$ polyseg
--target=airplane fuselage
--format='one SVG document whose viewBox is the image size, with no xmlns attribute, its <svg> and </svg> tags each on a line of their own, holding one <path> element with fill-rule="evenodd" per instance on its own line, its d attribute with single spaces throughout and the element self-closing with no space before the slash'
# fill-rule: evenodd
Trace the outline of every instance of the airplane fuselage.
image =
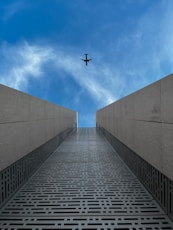
<svg viewBox="0 0 173 230">
<path fill-rule="evenodd" d="M 93 59 L 88 59 L 87 56 L 89 54 L 85 54 L 85 59 L 80 59 L 84 61 L 86 65 L 87 65 L 90 60 L 91 60 Z"/>
</svg>

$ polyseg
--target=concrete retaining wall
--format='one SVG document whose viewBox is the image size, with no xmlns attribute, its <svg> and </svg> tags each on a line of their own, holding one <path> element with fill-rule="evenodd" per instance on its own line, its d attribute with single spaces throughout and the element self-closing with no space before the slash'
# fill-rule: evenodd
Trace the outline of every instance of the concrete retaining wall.
<svg viewBox="0 0 173 230">
<path fill-rule="evenodd" d="M 0 85 L 0 171 L 7 167 L 16 161 L 23 157 L 37 148 L 50 140 L 67 129 L 77 126 L 77 114 L 76 112 L 60 106 L 48 102 L 29 95 L 2 85 Z"/>
<path fill-rule="evenodd" d="M 173 74 L 168 76 L 134 93 L 99 110 L 96 113 L 96 123 L 97 127 L 102 127 L 123 143 L 128 147 L 170 179 L 173 181 Z"/>
</svg>

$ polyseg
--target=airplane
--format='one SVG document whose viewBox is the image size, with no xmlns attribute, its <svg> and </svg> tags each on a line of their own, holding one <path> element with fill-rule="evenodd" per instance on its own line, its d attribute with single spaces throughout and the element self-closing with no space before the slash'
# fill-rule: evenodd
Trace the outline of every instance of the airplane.
<svg viewBox="0 0 173 230">
<path fill-rule="evenodd" d="M 91 60 L 93 59 L 88 59 L 87 56 L 89 54 L 85 54 L 85 59 L 80 59 L 83 60 L 86 64 L 87 66 L 87 63 Z"/>
</svg>

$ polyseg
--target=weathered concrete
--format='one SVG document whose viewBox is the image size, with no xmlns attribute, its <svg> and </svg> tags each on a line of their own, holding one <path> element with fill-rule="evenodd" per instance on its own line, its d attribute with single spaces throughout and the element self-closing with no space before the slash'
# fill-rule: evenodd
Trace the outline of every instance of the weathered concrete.
<svg viewBox="0 0 173 230">
<path fill-rule="evenodd" d="M 173 180 L 173 109 L 173 74 L 168 76 L 136 92 L 97 111 L 96 116 L 96 122 L 98 127 L 102 127 L 105 129 L 149 163 L 170 179 Z"/>
<path fill-rule="evenodd" d="M 0 171 L 26 155 L 27 154 L 58 135 L 60 133 L 69 128 L 71 128 L 77 125 L 77 113 L 74 111 L 63 107 L 37 98 L 32 96 L 10 88 L 0 85 L 0 149 Z"/>
</svg>

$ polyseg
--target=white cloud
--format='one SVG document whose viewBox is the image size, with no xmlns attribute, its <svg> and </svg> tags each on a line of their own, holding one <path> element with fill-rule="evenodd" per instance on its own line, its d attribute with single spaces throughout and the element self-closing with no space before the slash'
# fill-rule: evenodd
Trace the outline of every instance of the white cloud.
<svg viewBox="0 0 173 230">
<path fill-rule="evenodd" d="M 1 45 L 1 56 L 3 57 L 3 61 L 1 62 L 0 79 L 1 84 L 7 85 L 13 88 L 22 90 L 26 88 L 28 83 L 29 78 L 37 78 L 42 76 L 42 70 L 43 64 L 49 60 L 51 53 L 50 49 L 48 48 L 43 49 L 43 48 L 38 46 L 30 45 L 26 42 L 23 43 L 19 45 L 13 46 L 12 46 L 6 43 Z"/>
<path fill-rule="evenodd" d="M 77 54 L 71 53 L 64 49 L 56 47 L 34 45 L 30 44 L 25 41 L 15 46 L 12 46 L 6 43 L 1 45 L 1 56 L 3 56 L 3 62 L 1 62 L 0 80 L 1 84 L 7 85 L 13 88 L 21 90 L 26 90 L 30 78 L 40 78 L 45 75 L 49 75 L 45 66 L 49 64 L 51 69 L 53 67 L 55 72 L 63 71 L 68 77 L 72 77 L 81 87 L 81 88 L 86 90 L 94 100 L 99 102 L 101 104 L 106 104 L 110 103 L 115 100 L 115 99 L 112 93 L 109 89 L 108 85 L 104 84 L 105 79 L 110 78 L 110 71 L 107 70 L 106 67 L 102 67 L 92 64 L 86 67 L 84 63 L 81 61 L 81 57 Z"/>
<path fill-rule="evenodd" d="M 72 54 L 68 55 L 62 51 L 60 51 L 56 57 L 56 55 L 54 56 L 56 64 L 57 69 L 61 69 L 73 77 L 76 82 L 83 88 L 84 88 L 93 96 L 94 100 L 100 101 L 101 103 L 106 104 L 111 102 L 115 100 L 115 98 L 109 88 L 110 87 L 106 88 L 108 85 L 103 84 L 103 80 L 107 79 L 108 77 L 110 80 L 110 76 L 106 75 L 105 76 L 106 68 L 107 67 L 103 67 L 97 66 L 91 63 L 90 63 L 86 68 L 85 63 L 81 62 L 81 56 Z"/>
<path fill-rule="evenodd" d="M 23 42 L 15 46 L 7 44 L 2 44 L 0 51 L 1 60 L 3 60 L 0 64 L 0 83 L 22 90 L 26 89 L 30 78 L 40 78 L 49 74 L 49 69 L 52 69 L 58 76 L 63 75 L 70 77 L 80 85 L 82 94 L 85 90 L 100 106 L 104 106 L 122 97 L 139 89 L 173 71 L 173 46 L 173 37 L 172 14 L 173 3 L 169 1 L 169 5 L 163 3 L 156 6 L 153 4 L 152 8 L 145 12 L 138 21 L 135 28 L 129 33 L 125 45 L 123 37 L 119 37 L 113 45 L 112 50 L 108 50 L 103 53 L 104 49 L 99 53 L 95 51 L 92 52 L 92 60 L 87 67 L 81 60 L 82 55 L 76 47 L 72 49 L 66 46 L 59 46 L 31 44 Z M 80 93 L 74 98 L 77 104 L 80 100 Z M 158 13 L 162 11 L 162 18 Z M 163 63 L 169 65 L 167 69 Z M 125 49 L 125 53 L 121 52 Z M 111 56 L 107 57 L 108 53 Z"/>
<path fill-rule="evenodd" d="M 81 60 L 82 56 L 81 52 L 76 48 L 70 48 L 66 46 L 52 46 L 51 44 L 43 45 L 39 45 L 35 43 L 22 42 L 16 45 L 4 44 L 0 44 L 0 55 L 1 59 L 0 66 L 0 81 L 1 83 L 20 90 L 26 90 L 30 79 L 37 79 L 44 80 L 43 76 L 49 76 L 50 70 L 57 74 L 58 77 L 64 77 L 71 78 L 80 86 L 80 90 L 76 94 L 74 98 L 74 104 L 80 104 L 80 98 L 82 94 L 86 92 L 96 102 L 98 107 L 102 107 L 147 85 L 172 72 L 173 72 L 173 16 L 172 12 L 173 8 L 173 0 L 159 1 L 155 4 L 151 4 L 151 7 L 135 21 L 133 28 L 129 31 L 127 27 L 125 32 L 118 34 L 114 23 L 102 29 L 109 32 L 108 40 L 105 31 L 104 34 L 98 32 L 97 43 L 104 44 L 103 49 L 100 45 L 100 50 L 96 52 L 93 44 L 92 56 L 92 60 L 87 67 Z M 25 8 L 25 4 L 22 5 L 22 1 L 16 1 L 7 7 L 4 16 L 4 22 L 10 19 L 17 13 Z M 88 114 L 80 115 L 80 123 L 90 125 L 94 115 L 88 112 Z M 101 43 L 99 39 L 103 39 Z"/>
</svg>

